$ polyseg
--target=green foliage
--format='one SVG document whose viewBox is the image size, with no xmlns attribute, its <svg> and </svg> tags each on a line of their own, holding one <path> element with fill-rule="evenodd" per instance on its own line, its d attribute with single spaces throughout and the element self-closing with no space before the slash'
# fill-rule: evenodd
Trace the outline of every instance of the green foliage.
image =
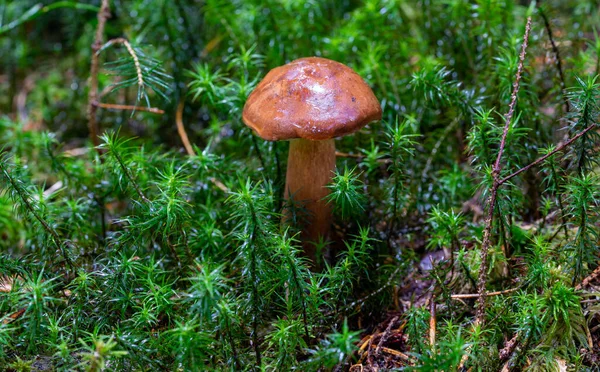
<svg viewBox="0 0 600 372">
<path fill-rule="evenodd" d="M 584 270 L 589 264 L 593 264 L 597 255 L 597 246 L 594 242 L 598 239 L 598 234 L 595 222 L 597 221 L 596 207 L 598 204 L 600 195 L 599 180 L 596 175 L 583 175 L 579 177 L 575 176 L 566 186 L 568 193 L 568 197 L 567 201 L 571 207 L 570 208 L 569 214 L 577 227 L 577 231 L 573 241 L 570 242 L 567 248 L 572 251 L 571 260 L 573 264 L 573 284 L 584 278 L 585 274 Z"/>
<path fill-rule="evenodd" d="M 316 349 L 310 351 L 312 354 L 307 364 L 313 368 L 321 366 L 329 369 L 340 364 L 345 364 L 356 348 L 357 337 L 359 333 L 350 331 L 347 323 L 347 319 L 345 319 L 340 332 L 332 333 L 327 336 Z"/>
<path fill-rule="evenodd" d="M 355 174 L 355 169 L 349 169 L 345 167 L 342 173 L 336 171 L 332 179 L 332 184 L 328 185 L 328 187 L 331 191 L 326 200 L 333 205 L 335 213 L 339 215 L 343 219 L 347 219 L 351 217 L 357 217 L 364 209 L 363 205 L 366 199 L 362 191 L 362 186 L 358 175 Z"/>
<path fill-rule="evenodd" d="M 436 353 L 429 353 L 419 356 L 417 365 L 410 370 L 420 371 L 457 371 L 466 347 L 465 342 L 461 337 L 460 333 L 457 333 L 454 340 L 441 342 L 437 346 L 440 350 Z"/>
<path fill-rule="evenodd" d="M 109 1 L 111 12 L 99 45 L 94 44 L 100 1 L 0 0 L 0 191 L 0 369 L 29 370 L 45 359 L 49 370 L 267 370 L 345 370 L 363 368 L 452 371 L 460 366 L 473 371 L 502 370 L 507 340 L 517 340 L 506 359 L 513 370 L 597 369 L 598 337 L 597 278 L 587 278 L 598 266 L 598 139 L 600 44 L 597 29 L 600 13 L 595 1 L 557 1 L 527 4 L 515 1 L 285 0 L 155 0 Z M 383 120 L 335 141 L 339 156 L 326 199 L 336 214 L 329 237 L 317 243 L 320 271 L 304 256 L 298 227 L 307 221 L 294 199 L 284 200 L 287 143 L 262 140 L 242 123 L 242 111 L 248 96 L 270 69 L 306 55 L 328 57 L 352 67 L 372 88 L 383 109 Z M 485 288 L 489 293 L 483 325 L 474 324 L 474 310 L 484 228 L 491 224 Z M 519 62 L 526 16 L 534 19 L 513 116 L 504 139 L 504 154 L 495 167 Z M 88 102 L 92 45 L 99 47 L 98 102 Z M 89 105 L 96 106 L 101 135 L 99 147 L 91 147 L 86 124 Z M 424 303 L 435 294 L 436 343 L 429 345 L 431 310 Z M 492 221 L 487 222 L 488 198 L 499 187 Z M 514 177 L 510 176 L 541 156 L 548 157 Z M 590 128 L 585 135 L 556 152 L 569 138 Z M 182 125 L 192 145 L 182 152 Z M 134 109 L 114 109 L 110 105 L 136 105 Z M 498 187 L 494 177 L 511 177 Z M 403 353 L 409 359 L 392 356 L 390 349 Z M 549 28 L 560 55 L 551 46 Z"/>
<path fill-rule="evenodd" d="M 410 343 L 415 354 L 422 354 L 425 350 L 426 341 L 425 336 L 429 327 L 428 323 L 430 315 L 426 309 L 422 307 L 412 307 L 407 314 L 407 321 L 406 332 Z"/>
<path fill-rule="evenodd" d="M 129 56 L 105 63 L 105 67 L 111 74 L 120 78 L 119 81 L 112 85 L 112 91 L 133 86 L 137 87 L 137 91 L 135 105 L 139 104 L 142 100 L 149 108 L 150 102 L 147 90 L 149 88 L 164 99 L 168 99 L 167 96 L 169 89 L 169 81 L 171 78 L 161 66 L 162 62 L 144 53 L 139 47 L 131 46 L 127 43 L 127 50 Z M 101 51 L 110 45 L 106 45 Z"/>
<path fill-rule="evenodd" d="M 460 214 L 455 214 L 454 211 L 444 212 L 439 209 L 434 207 L 431 212 L 430 218 L 428 220 L 433 230 L 432 236 L 428 244 L 432 247 L 443 247 L 452 248 L 453 251 L 459 248 L 459 237 L 464 223 L 463 218 Z"/>
<path fill-rule="evenodd" d="M 117 350 L 117 344 L 112 337 L 109 337 L 101 335 L 91 334 L 89 342 L 88 344 L 85 340 L 81 340 L 81 343 L 84 350 L 81 354 L 83 360 L 80 366 L 84 367 L 85 371 L 91 372 L 104 371 L 108 366 L 108 362 L 112 359 L 126 355 L 127 353 L 123 351 Z"/>
<path fill-rule="evenodd" d="M 590 77 L 585 80 L 578 77 L 576 79 L 577 85 L 569 90 L 567 95 L 572 104 L 575 111 L 572 116 L 570 128 L 572 132 L 578 132 L 590 126 L 596 125 L 596 121 L 600 110 L 596 101 L 600 91 L 600 84 L 597 83 L 597 76 Z M 578 173 L 582 174 L 594 167 L 597 163 L 596 156 L 593 147 L 598 143 L 598 134 L 593 131 L 584 135 L 582 139 L 573 148 L 571 156 L 573 162 L 572 167 L 576 168 Z"/>
<path fill-rule="evenodd" d="M 402 202 L 401 197 L 404 193 L 404 182 L 406 178 L 404 165 L 409 156 L 413 155 L 413 147 L 415 144 L 414 139 L 417 135 L 409 133 L 412 122 L 409 118 L 400 123 L 396 120 L 395 124 L 388 124 L 386 131 L 386 155 L 390 157 L 391 161 L 390 171 L 392 172 L 392 177 L 390 177 L 391 186 L 389 189 L 391 196 L 391 218 L 392 224 L 398 217 L 398 211 Z M 390 224 L 390 230 L 394 226 Z"/>
</svg>

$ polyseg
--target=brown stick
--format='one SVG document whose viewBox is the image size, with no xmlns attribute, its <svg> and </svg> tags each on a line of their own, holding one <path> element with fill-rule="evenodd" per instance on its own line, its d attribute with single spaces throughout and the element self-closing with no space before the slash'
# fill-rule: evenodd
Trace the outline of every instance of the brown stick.
<svg viewBox="0 0 600 372">
<path fill-rule="evenodd" d="M 481 251 L 481 264 L 479 272 L 478 285 L 478 292 L 479 296 L 475 325 L 482 325 L 484 321 L 486 293 L 485 289 L 488 265 L 487 258 L 490 245 L 492 224 L 497 195 L 500 184 L 501 161 L 506 143 L 506 139 L 512 118 L 514 114 L 520 83 L 531 27 L 531 17 L 528 17 L 525 29 L 525 33 L 521 50 L 517 72 L 513 86 L 513 90 L 508 112 L 505 116 L 505 123 L 501 141 L 497 157 L 492 171 L 493 183 L 488 202 L 488 213 L 486 218 Z"/>
<path fill-rule="evenodd" d="M 436 352 L 436 347 L 435 349 L 436 341 L 436 310 L 435 295 L 432 295 L 430 299 L 430 306 L 429 337 L 430 346 L 434 355 Z"/>
<path fill-rule="evenodd" d="M 196 155 L 194 150 L 190 142 L 184 127 L 183 121 L 184 99 L 178 105 L 176 113 L 176 120 L 177 130 L 180 137 L 182 141 L 188 155 L 192 156 Z"/>
<path fill-rule="evenodd" d="M 521 288 L 519 287 L 515 288 L 513 288 L 501 291 L 489 292 L 486 293 L 486 297 L 493 296 L 501 295 L 514 292 Z M 455 294 L 450 296 L 453 299 L 463 299 L 478 298 L 480 294 Z"/>
<path fill-rule="evenodd" d="M 501 180 L 500 183 L 502 184 L 519 174 L 536 165 L 542 162 L 549 157 L 561 151 L 596 126 L 590 126 L 559 146 L 554 150 Z M 510 340 L 506 342 L 504 347 L 500 352 L 500 361 L 503 362 L 508 360 L 513 353 L 518 343 L 520 333 L 516 333 Z M 589 284 L 592 280 L 600 275 L 600 265 L 587 277 L 579 284 L 574 288 L 579 291 Z M 496 292 L 487 293 L 487 296 L 505 293 L 509 291 L 514 291 L 519 288 L 513 288 L 515 289 Z M 476 295 L 452 295 L 452 299 L 459 298 L 469 298 Z"/>
<path fill-rule="evenodd" d="M 91 59 L 90 82 L 88 97 L 87 118 L 88 116 L 88 128 L 91 140 L 98 153 L 100 153 L 100 149 L 98 147 L 100 143 L 98 138 L 99 132 L 96 115 L 97 111 L 98 91 L 99 57 L 98 52 L 101 48 L 103 43 L 105 23 L 110 16 L 110 9 L 109 0 L 102 0 L 100 11 L 99 11 L 97 16 L 98 22 L 94 41 L 91 47 L 92 51 Z"/>
<path fill-rule="evenodd" d="M 124 110 L 141 111 L 148 112 L 156 114 L 164 114 L 165 112 L 164 110 L 152 107 L 148 107 L 129 105 L 114 104 L 95 102 L 94 105 L 101 108 L 117 110 Z"/>
<path fill-rule="evenodd" d="M 375 353 L 378 355 L 382 346 L 387 340 L 393 327 L 398 320 L 398 316 L 395 316 L 390 322 L 388 326 L 386 328 L 384 332 L 381 336 L 376 348 Z"/>
<path fill-rule="evenodd" d="M 414 364 L 415 360 L 410 357 L 407 355 L 399 351 L 389 348 L 385 347 L 381 347 L 381 350 L 384 352 L 395 356 L 398 357 L 404 361 L 410 363 L 410 364 Z M 371 345 L 372 349 L 373 348 L 377 347 L 375 345 Z"/>
<path fill-rule="evenodd" d="M 503 362 L 508 360 L 513 353 L 518 343 L 521 333 L 517 332 L 511 339 L 506 342 L 504 347 L 500 350 L 499 355 L 500 361 Z"/>
</svg>

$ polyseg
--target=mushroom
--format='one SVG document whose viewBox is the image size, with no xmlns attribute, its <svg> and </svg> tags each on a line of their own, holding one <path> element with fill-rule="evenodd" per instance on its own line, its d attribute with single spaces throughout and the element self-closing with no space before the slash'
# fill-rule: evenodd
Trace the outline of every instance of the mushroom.
<svg viewBox="0 0 600 372">
<path fill-rule="evenodd" d="M 381 119 L 382 113 L 381 106 L 370 88 L 361 77 L 350 68 L 338 62 L 323 58 L 311 57 L 298 59 L 270 71 L 249 96 L 243 110 L 243 122 L 264 139 L 272 141 L 290 140 L 290 145 L 284 198 L 305 203 L 304 207 L 309 213 L 307 224 L 301 234 L 305 255 L 315 262 L 315 246 L 311 243 L 327 237 L 331 222 L 331 206 L 323 199 L 330 193 L 326 186 L 331 181 L 336 161 L 334 138 L 343 136 L 353 133 L 372 121 Z M 284 220 L 290 218 L 284 214 Z"/>
</svg>

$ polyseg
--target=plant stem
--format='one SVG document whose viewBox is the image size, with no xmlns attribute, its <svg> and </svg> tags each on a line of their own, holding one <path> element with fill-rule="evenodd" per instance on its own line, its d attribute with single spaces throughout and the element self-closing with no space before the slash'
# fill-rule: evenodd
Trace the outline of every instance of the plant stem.
<svg viewBox="0 0 600 372">
<path fill-rule="evenodd" d="M 484 321 L 486 293 L 485 289 L 488 265 L 487 258 L 491 241 L 491 231 L 498 190 L 501 185 L 500 173 L 502 168 L 501 161 L 505 146 L 507 136 L 515 109 L 519 90 L 522 71 L 528 45 L 529 35 L 531 28 L 531 17 L 528 17 L 525 29 L 525 34 L 523 40 L 517 72 L 513 86 L 513 90 L 508 112 L 505 116 L 505 123 L 498 153 L 492 172 L 493 182 L 492 187 L 488 201 L 488 213 L 485 222 L 485 228 L 483 234 L 483 239 L 481 248 L 480 265 L 478 283 L 478 293 L 479 295 L 475 325 L 482 325 Z"/>
<path fill-rule="evenodd" d="M 195 152 L 190 142 L 186 131 L 183 122 L 183 114 L 185 103 L 185 99 L 182 99 L 177 107 L 176 114 L 176 120 L 177 130 L 186 151 L 189 156 L 196 156 Z"/>
</svg>

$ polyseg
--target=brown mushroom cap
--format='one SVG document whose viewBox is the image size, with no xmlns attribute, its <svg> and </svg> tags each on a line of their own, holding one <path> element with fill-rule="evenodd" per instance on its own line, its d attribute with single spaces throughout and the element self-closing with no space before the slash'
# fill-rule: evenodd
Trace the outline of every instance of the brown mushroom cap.
<svg viewBox="0 0 600 372">
<path fill-rule="evenodd" d="M 361 77 L 350 68 L 338 62 L 318 57 L 311 57 L 298 59 L 270 71 L 249 96 L 244 108 L 242 117 L 244 122 L 265 140 L 284 140 L 298 138 L 313 140 L 323 140 L 346 135 L 355 132 L 370 122 L 381 119 L 382 112 L 380 104 L 370 88 Z"/>
</svg>

